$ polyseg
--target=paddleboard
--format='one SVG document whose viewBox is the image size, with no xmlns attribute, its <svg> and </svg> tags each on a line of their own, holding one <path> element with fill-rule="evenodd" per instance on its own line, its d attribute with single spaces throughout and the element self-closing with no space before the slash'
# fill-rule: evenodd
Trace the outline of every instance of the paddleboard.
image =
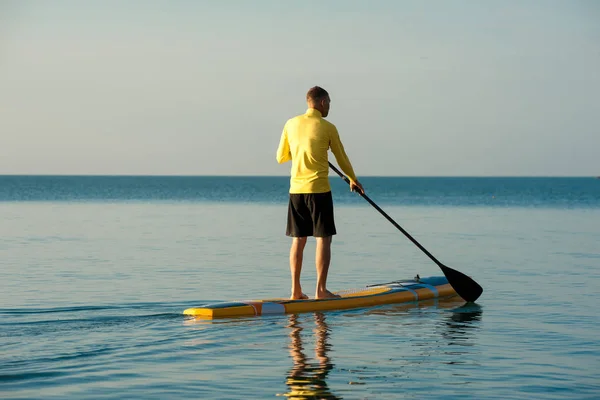
<svg viewBox="0 0 600 400">
<path fill-rule="evenodd" d="M 293 300 L 281 298 L 258 300 L 247 300 L 213 303 L 187 309 L 183 311 L 184 315 L 208 319 L 298 313 L 371 307 L 380 305 L 405 303 L 438 298 L 446 298 L 458 295 L 444 276 L 421 278 L 417 277 L 411 280 L 403 280 L 371 285 L 356 289 L 350 289 L 334 292 L 341 297 L 329 299 L 315 299 Z"/>
</svg>

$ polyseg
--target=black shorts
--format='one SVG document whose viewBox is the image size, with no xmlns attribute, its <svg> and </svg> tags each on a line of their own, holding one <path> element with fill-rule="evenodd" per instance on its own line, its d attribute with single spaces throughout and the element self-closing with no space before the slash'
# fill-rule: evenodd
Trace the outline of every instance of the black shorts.
<svg viewBox="0 0 600 400">
<path fill-rule="evenodd" d="M 331 191 L 324 193 L 294 194 L 290 194 L 286 235 L 293 237 L 305 237 L 309 236 L 320 237 L 325 237 L 335 235 L 336 231 L 334 220 L 333 200 Z"/>
</svg>

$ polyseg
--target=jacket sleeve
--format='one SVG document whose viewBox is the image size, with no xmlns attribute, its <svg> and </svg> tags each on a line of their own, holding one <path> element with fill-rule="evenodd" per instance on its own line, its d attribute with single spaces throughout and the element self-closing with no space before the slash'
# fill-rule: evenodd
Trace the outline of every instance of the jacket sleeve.
<svg viewBox="0 0 600 400">
<path fill-rule="evenodd" d="M 286 129 L 286 127 L 284 127 L 279 144 L 276 155 L 277 162 L 281 164 L 291 160 L 292 159 L 288 139 Z"/>
<path fill-rule="evenodd" d="M 334 125 L 331 131 L 330 142 L 330 147 L 336 159 L 338 164 L 342 170 L 348 177 L 352 182 L 358 181 L 352 166 L 341 141 L 337 129 Z"/>
</svg>

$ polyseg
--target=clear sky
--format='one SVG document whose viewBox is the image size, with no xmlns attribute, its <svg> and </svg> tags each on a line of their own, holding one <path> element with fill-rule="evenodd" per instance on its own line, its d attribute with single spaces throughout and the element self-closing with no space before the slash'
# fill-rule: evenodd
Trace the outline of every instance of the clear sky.
<svg viewBox="0 0 600 400">
<path fill-rule="evenodd" d="M 328 119 L 336 125 L 358 175 L 429 176 L 600 176 L 600 1 L 507 0 L 487 1 L 350 1 L 217 0 L 205 1 L 0 1 L 0 174 L 90 174 L 287 175 L 290 164 L 278 165 L 274 158 L 283 125 L 288 118 L 306 111 L 305 92 L 317 84 L 329 90 L 333 104 Z"/>
</svg>

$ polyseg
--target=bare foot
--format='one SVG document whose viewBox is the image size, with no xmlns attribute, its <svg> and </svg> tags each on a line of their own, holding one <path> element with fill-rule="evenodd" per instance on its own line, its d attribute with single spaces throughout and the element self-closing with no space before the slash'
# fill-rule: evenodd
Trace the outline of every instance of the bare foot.
<svg viewBox="0 0 600 400">
<path fill-rule="evenodd" d="M 297 300 L 301 299 L 304 300 L 309 298 L 306 294 L 302 293 L 299 296 L 293 295 L 289 298 L 292 300 Z"/>
<path fill-rule="evenodd" d="M 315 296 L 316 299 L 322 299 L 335 298 L 339 298 L 342 297 L 333 293 L 328 290 L 327 290 L 323 293 L 317 293 Z"/>
</svg>

